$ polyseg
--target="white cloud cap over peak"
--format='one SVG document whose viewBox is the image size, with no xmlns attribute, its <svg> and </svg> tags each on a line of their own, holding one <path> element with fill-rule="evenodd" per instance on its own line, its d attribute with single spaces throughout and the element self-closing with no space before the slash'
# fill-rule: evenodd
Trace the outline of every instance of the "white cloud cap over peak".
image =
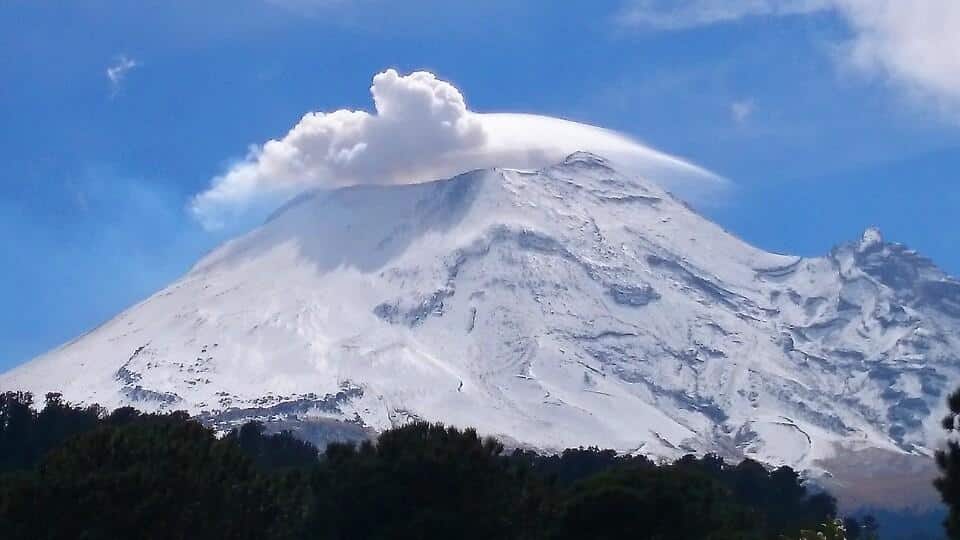
<svg viewBox="0 0 960 540">
<path fill-rule="evenodd" d="M 851 37 L 841 47 L 843 61 L 871 75 L 879 75 L 904 88 L 925 102 L 934 101 L 960 118 L 960 0 L 634 0 L 628 2 L 620 17 L 620 22 L 628 26 L 653 30 L 680 30 L 722 23 L 731 23 L 748 17 L 797 15 L 829 12 L 840 16 L 850 29 Z"/>
<path fill-rule="evenodd" d="M 391 68 L 374 76 L 371 88 L 375 112 L 348 110 L 308 113 L 283 137 L 252 147 L 247 157 L 213 180 L 209 189 L 193 198 L 190 210 L 208 227 L 215 228 L 252 207 L 275 203 L 305 189 L 360 184 L 412 183 L 447 177 L 473 169 L 496 167 L 533 168 L 548 165 L 579 149 L 601 154 L 627 167 L 630 172 L 646 175 L 671 187 L 715 186 L 723 183 L 719 177 L 690 163 L 642 145 L 620 134 L 605 129 L 550 117 L 521 114 L 485 114 L 470 112 L 460 91 L 451 84 L 423 71 L 402 75 Z"/>
</svg>

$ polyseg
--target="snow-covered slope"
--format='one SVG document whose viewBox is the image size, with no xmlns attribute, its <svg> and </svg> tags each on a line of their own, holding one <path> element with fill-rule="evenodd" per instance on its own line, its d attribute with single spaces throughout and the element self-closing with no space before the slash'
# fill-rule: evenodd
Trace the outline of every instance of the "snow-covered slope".
<svg viewBox="0 0 960 540">
<path fill-rule="evenodd" d="M 580 152 L 543 171 L 486 170 L 419 185 L 359 187 L 307 194 L 285 206 L 260 228 L 215 250 L 180 280 L 84 336 L 0 377 L 0 388 L 63 392 L 69 400 L 158 409 L 185 409 L 217 422 L 258 415 L 281 419 L 335 419 L 376 432 L 416 417 L 475 427 L 482 432 L 543 449 L 593 445 L 669 457 L 692 451 L 710 451 L 815 469 L 838 452 L 874 449 L 927 455 L 938 442 L 943 396 L 960 381 L 960 284 L 905 247 L 884 242 L 876 229 L 818 259 L 769 254 L 745 243 L 700 216 L 654 184 L 621 176 L 599 157 Z"/>
</svg>

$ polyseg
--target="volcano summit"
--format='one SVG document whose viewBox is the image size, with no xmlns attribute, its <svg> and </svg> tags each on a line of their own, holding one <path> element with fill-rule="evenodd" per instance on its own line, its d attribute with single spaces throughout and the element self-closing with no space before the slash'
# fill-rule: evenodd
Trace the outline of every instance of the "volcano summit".
<svg viewBox="0 0 960 540">
<path fill-rule="evenodd" d="M 960 284 L 904 245 L 885 242 L 876 229 L 822 257 L 806 258 L 768 253 L 749 245 L 705 219 L 652 182 L 619 174 L 606 159 L 578 152 L 558 164 L 537 171 L 490 169 L 416 185 L 364 186 L 305 193 L 279 210 L 263 226 L 214 250 L 181 279 L 85 335 L 0 377 L 2 388 L 62 392 L 68 400 L 154 410 L 183 409 L 216 423 L 251 418 L 325 426 L 342 434 L 376 432 L 417 418 L 472 427 L 516 444 L 546 450 L 589 444 L 663 457 L 707 451 L 821 472 L 840 453 L 877 449 L 895 455 L 929 456 L 939 442 L 944 397 L 960 380 Z"/>
</svg>

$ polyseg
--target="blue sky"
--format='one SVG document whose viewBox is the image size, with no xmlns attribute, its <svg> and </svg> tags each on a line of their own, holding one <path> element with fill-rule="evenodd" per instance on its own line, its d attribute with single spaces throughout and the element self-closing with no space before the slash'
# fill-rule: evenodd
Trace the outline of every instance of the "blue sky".
<svg viewBox="0 0 960 540">
<path fill-rule="evenodd" d="M 0 296 L 8 306 L 0 312 L 0 370 L 18 364 L 93 327 L 182 274 L 203 253 L 250 224 L 253 218 L 235 219 L 216 231 L 206 230 L 188 210 L 192 199 L 243 159 L 250 145 L 284 136 L 305 112 L 372 108 L 369 90 L 373 75 L 385 69 L 429 71 L 459 88 L 473 112 L 533 112 L 615 129 L 730 179 L 733 187 L 698 205 L 703 212 L 735 233 L 766 249 L 804 255 L 819 255 L 875 224 L 890 238 L 916 248 L 953 274 L 960 274 L 960 239 L 954 211 L 960 207 L 960 80 L 960 45 L 953 36 L 960 14 L 948 0 L 922 9 L 943 9 L 942 17 L 916 17 L 897 11 L 908 4 L 878 0 L 879 16 L 865 17 L 862 0 L 763 1 L 711 3 L 705 0 L 574 2 L 468 2 L 359 0 L 99 1 L 64 3 L 13 0 L 0 6 L 0 212 Z M 909 41 L 911 34 L 929 37 L 921 46 Z"/>
</svg>

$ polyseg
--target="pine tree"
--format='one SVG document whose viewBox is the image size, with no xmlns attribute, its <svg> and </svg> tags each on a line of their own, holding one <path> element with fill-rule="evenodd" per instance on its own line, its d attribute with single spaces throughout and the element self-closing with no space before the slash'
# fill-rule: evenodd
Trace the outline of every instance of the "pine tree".
<svg viewBox="0 0 960 540">
<path fill-rule="evenodd" d="M 948 506 L 949 512 L 945 524 L 948 536 L 952 539 L 960 539 L 960 445 L 954 437 L 948 440 L 946 449 L 940 450 L 936 453 L 936 461 L 942 475 L 934 481 L 934 485 L 939 492 L 944 503 Z M 960 389 L 948 396 L 949 413 L 942 419 L 942 425 L 949 435 L 954 435 L 960 426 Z"/>
</svg>

